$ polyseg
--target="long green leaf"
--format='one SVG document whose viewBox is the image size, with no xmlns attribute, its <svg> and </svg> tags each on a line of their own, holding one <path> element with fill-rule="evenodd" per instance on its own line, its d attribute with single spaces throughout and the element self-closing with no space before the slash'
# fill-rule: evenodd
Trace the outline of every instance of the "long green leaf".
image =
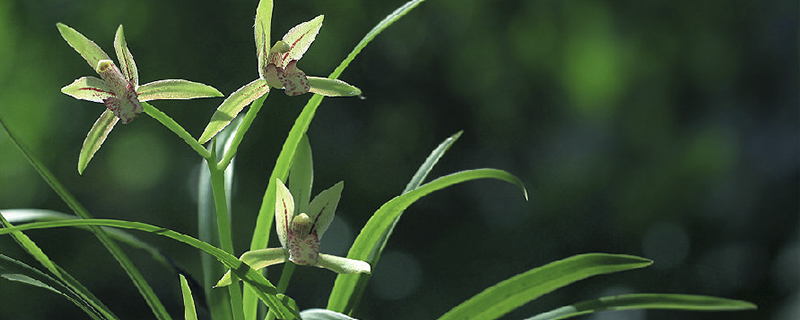
<svg viewBox="0 0 800 320">
<path fill-rule="evenodd" d="M 355 278 L 355 284 L 351 285 L 345 285 L 346 282 L 337 282 L 329 296 L 329 300 L 334 301 L 340 301 L 347 300 L 345 312 L 350 313 L 356 308 L 368 284 L 371 274 L 357 274 Z M 407 193 L 419 187 L 423 182 L 434 166 L 449 148 L 461 135 L 463 131 L 460 131 L 446 139 L 435 149 L 431 153 L 413 176 L 405 188 L 402 193 Z M 381 238 L 374 247 L 371 255 L 372 259 L 368 262 L 373 266 L 377 266 L 381 255 L 395 227 L 399 221 L 402 213 L 394 219 L 391 225 L 383 234 Z"/>
<path fill-rule="evenodd" d="M 4 209 L 0 211 L 5 218 L 13 224 L 34 222 L 63 220 L 80 219 L 76 216 L 51 210 L 39 209 Z M 150 254 L 153 259 L 161 264 L 172 271 L 175 267 L 168 261 L 158 248 L 136 237 L 129 233 L 122 230 L 110 228 L 103 228 L 110 236 L 116 240 L 135 248 L 140 249 Z"/>
<path fill-rule="evenodd" d="M 368 32 L 336 69 L 331 74 L 328 78 L 333 79 L 337 79 L 347 67 L 363 49 L 370 42 L 385 29 L 424 1 L 425 0 L 411 0 L 406 3 L 387 16 Z"/>
<path fill-rule="evenodd" d="M 56 279 L 35 268 L 31 267 L 24 263 L 0 254 L 0 277 L 10 281 L 14 281 L 48 290 L 62 296 L 83 310 L 88 315 L 95 320 L 106 319 L 94 310 L 91 306 L 84 302 L 80 297 L 73 294 L 71 289 L 63 283 Z"/>
<path fill-rule="evenodd" d="M 187 280 L 183 275 L 179 275 L 180 277 L 180 283 L 183 300 L 184 306 L 184 318 L 187 320 L 197 320 L 197 314 L 195 305 L 192 293 Z"/>
<path fill-rule="evenodd" d="M 586 314 L 605 311 L 612 311 L 638 309 L 664 309 L 698 311 L 729 311 L 752 310 L 758 308 L 754 304 L 744 301 L 705 296 L 674 294 L 626 294 L 600 298 L 581 302 L 568 306 L 558 308 L 527 319 L 525 320 L 551 320 L 564 319 Z"/>
<path fill-rule="evenodd" d="M 162 320 L 171 319 L 165 308 L 144 278 L 128 257 L 108 234 L 99 227 L 89 228 L 118 262 L 128 275 L 158 319 Z M 4 128 L 11 139 L 33 167 L 48 184 L 61 198 L 80 218 L 87 219 L 91 218 L 90 214 L 82 205 L 55 177 L 33 154 L 10 129 L 0 116 L 0 124 Z"/>
<path fill-rule="evenodd" d="M 347 257 L 351 259 L 371 262 L 375 252 L 374 248 L 378 246 L 383 236 L 405 209 L 422 197 L 436 191 L 458 183 L 477 179 L 490 178 L 502 180 L 518 186 L 523 192 L 527 200 L 527 192 L 521 181 L 516 177 L 505 171 L 494 169 L 477 169 L 475 170 L 464 171 L 441 177 L 393 199 L 387 202 L 377 210 L 362 229 L 350 250 Z M 358 275 L 349 275 L 339 274 L 328 302 L 328 309 L 344 313 L 351 313 L 357 303 L 353 297 L 358 281 Z"/>
<path fill-rule="evenodd" d="M 240 278 L 257 290 L 252 290 L 282 319 L 295 319 L 298 315 L 285 306 L 276 296 L 277 290 L 264 276 L 226 251 L 187 235 L 165 228 L 138 222 L 108 219 L 78 219 L 59 221 L 39 222 L 6 228 L 0 228 L 0 235 L 9 234 L 13 232 L 61 227 L 101 226 L 137 230 L 173 239 L 201 250 L 213 256 L 231 270 Z"/>
<path fill-rule="evenodd" d="M 565 259 L 553 262 L 541 267 L 533 269 L 508 279 L 488 288 L 457 306 L 442 316 L 438 320 L 449 320 L 453 319 L 466 320 L 470 319 L 481 320 L 493 320 L 545 294 L 572 283 L 592 276 L 617 272 L 645 267 L 651 264 L 651 260 L 628 255 L 603 254 L 593 253 L 573 256 Z"/>
</svg>

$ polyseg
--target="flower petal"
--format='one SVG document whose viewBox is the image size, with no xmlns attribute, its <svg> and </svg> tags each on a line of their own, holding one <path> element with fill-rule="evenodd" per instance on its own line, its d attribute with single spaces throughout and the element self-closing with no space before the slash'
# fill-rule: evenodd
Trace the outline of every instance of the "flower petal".
<svg viewBox="0 0 800 320">
<path fill-rule="evenodd" d="M 294 263 L 300 265 L 316 265 L 318 261 L 320 242 L 317 234 L 313 232 L 304 238 L 297 236 L 292 233 L 290 233 L 288 241 L 287 248 L 289 255 L 288 259 Z"/>
<path fill-rule="evenodd" d="M 337 273 L 344 274 L 366 273 L 367 274 L 371 273 L 371 268 L 370 264 L 364 261 L 356 260 L 325 254 L 319 254 L 317 266 L 328 269 Z"/>
<path fill-rule="evenodd" d="M 137 89 L 138 96 L 140 101 L 147 101 L 159 99 L 188 99 L 212 97 L 221 97 L 224 95 L 216 89 L 210 86 L 204 84 L 181 79 L 168 79 L 148 83 L 141 86 Z"/>
<path fill-rule="evenodd" d="M 285 93 L 290 96 L 296 96 L 309 92 L 310 86 L 307 77 L 303 71 L 296 67 L 296 60 L 292 60 L 282 72 L 278 72 L 277 76 L 283 85 Z"/>
<path fill-rule="evenodd" d="M 117 30 L 115 36 L 114 45 L 122 73 L 129 82 L 132 83 L 134 88 L 138 87 L 139 81 L 137 68 L 124 37 L 123 27 L 121 24 Z"/>
<path fill-rule="evenodd" d="M 118 122 L 119 118 L 115 116 L 110 110 L 105 110 L 91 128 L 84 141 L 80 152 L 78 164 L 78 171 L 81 175 L 94 155 L 99 149 L 116 123 Z"/>
<path fill-rule="evenodd" d="M 229 124 L 239 113 L 243 108 L 269 91 L 269 87 L 266 81 L 259 78 L 242 87 L 225 99 L 215 112 L 207 126 L 198 141 L 201 143 L 206 143 Z"/>
<path fill-rule="evenodd" d="M 324 16 L 320 15 L 311 20 L 300 24 L 299 24 L 288 31 L 282 39 L 285 42 L 290 45 L 290 50 L 284 54 L 281 59 L 283 63 L 287 63 L 292 60 L 298 60 L 302 57 L 316 37 L 322 25 Z"/>
<path fill-rule="evenodd" d="M 62 36 L 68 43 L 72 47 L 86 60 L 93 69 L 97 67 L 99 60 L 110 60 L 109 56 L 96 44 L 77 31 L 66 25 L 61 23 L 57 23 L 57 27 Z"/>
<path fill-rule="evenodd" d="M 313 199 L 309 205 L 308 215 L 314 223 L 314 227 L 311 232 L 317 234 L 320 239 L 334 218 L 335 212 L 342 193 L 344 183 L 341 181 L 332 187 L 323 191 Z"/>
<path fill-rule="evenodd" d="M 354 96 L 361 95 L 361 90 L 358 88 L 338 79 L 332 79 L 309 76 L 307 78 L 310 85 L 309 93 L 310 92 L 330 97 L 347 96 Z"/>
<path fill-rule="evenodd" d="M 127 124 L 137 117 L 143 112 L 143 108 L 138 100 L 135 92 L 130 84 L 128 88 L 121 96 L 114 96 L 104 99 L 103 101 L 107 108 L 112 111 L 115 116 L 118 117 L 123 124 Z"/>
<path fill-rule="evenodd" d="M 74 82 L 62 88 L 61 92 L 77 99 L 79 99 L 102 103 L 104 99 L 114 96 L 112 89 L 101 79 L 95 77 L 87 76 L 75 80 Z"/>
<path fill-rule="evenodd" d="M 267 63 L 266 61 L 269 55 L 270 43 L 270 30 L 273 5 L 273 1 L 259 1 L 256 14 L 254 32 L 257 54 L 259 74 L 261 78 L 266 78 L 263 71 Z"/>
<path fill-rule="evenodd" d="M 266 249 L 256 250 L 245 252 L 239 259 L 252 268 L 256 270 L 283 262 L 286 260 L 286 251 L 282 248 L 270 248 Z M 231 273 L 229 270 L 218 282 L 214 287 L 223 287 L 232 284 Z"/>
<path fill-rule="evenodd" d="M 287 248 L 290 223 L 294 215 L 294 200 L 289 190 L 280 179 L 276 179 L 276 210 L 275 208 L 276 230 L 277 234 L 283 248 Z"/>
</svg>

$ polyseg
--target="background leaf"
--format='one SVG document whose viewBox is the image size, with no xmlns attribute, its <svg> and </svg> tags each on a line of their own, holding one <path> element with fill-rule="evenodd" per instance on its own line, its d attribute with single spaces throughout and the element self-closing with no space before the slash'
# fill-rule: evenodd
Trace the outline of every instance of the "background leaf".
<svg viewBox="0 0 800 320">
<path fill-rule="evenodd" d="M 180 275 L 180 283 L 181 291 L 183 299 L 184 307 L 184 318 L 187 320 L 197 320 L 197 313 L 192 293 L 188 283 L 186 279 L 183 275 Z"/>
<path fill-rule="evenodd" d="M 705 296 L 674 294 L 627 294 L 623 295 L 610 296 L 581 302 L 568 306 L 558 308 L 525 320 L 549 320 L 564 319 L 597 312 L 639 309 L 666 309 L 700 311 L 727 311 L 750 310 L 756 309 L 756 305 L 744 301 Z"/>
<path fill-rule="evenodd" d="M 522 190 L 527 200 L 527 192 L 520 180 L 514 176 L 504 171 L 495 169 L 477 169 L 475 170 L 463 171 L 439 178 L 395 198 L 387 202 L 377 210 L 362 229 L 351 248 L 347 257 L 351 259 L 367 261 L 376 268 L 373 262 L 376 252 L 374 248 L 378 247 L 382 238 L 395 223 L 405 209 L 422 197 L 436 191 L 462 182 L 486 178 L 499 179 L 514 184 Z M 340 312 L 352 313 L 360 297 L 353 296 L 359 280 L 358 275 L 349 275 L 339 274 L 337 278 L 328 302 L 328 309 Z"/>
<path fill-rule="evenodd" d="M 493 320 L 547 293 L 572 283 L 592 276 L 617 272 L 645 267 L 651 264 L 651 260 L 628 255 L 600 254 L 595 253 L 579 255 L 553 262 L 541 267 L 533 269 L 501 282 L 487 289 L 458 305 L 442 316 L 438 320 L 449 320 L 453 319 L 466 320 L 470 319 Z"/>
</svg>

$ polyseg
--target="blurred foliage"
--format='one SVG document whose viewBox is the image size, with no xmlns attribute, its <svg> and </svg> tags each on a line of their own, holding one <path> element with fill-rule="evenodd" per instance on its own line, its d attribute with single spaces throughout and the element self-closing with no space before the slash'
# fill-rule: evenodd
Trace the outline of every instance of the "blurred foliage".
<svg viewBox="0 0 800 320">
<path fill-rule="evenodd" d="M 503 169 L 522 177 L 531 192 L 531 202 L 524 202 L 515 189 L 498 182 L 476 182 L 438 193 L 413 206 L 397 228 L 360 311 L 363 319 L 431 319 L 493 283 L 547 262 L 583 252 L 629 253 L 656 259 L 653 268 L 590 281 L 556 292 L 505 317 L 518 320 L 563 304 L 613 293 L 650 292 L 709 294 L 752 301 L 760 306 L 757 312 L 711 314 L 661 311 L 627 313 L 628 319 L 794 319 L 800 312 L 799 173 L 798 105 L 798 3 L 794 1 L 617 2 L 611 1 L 481 1 L 429 0 L 378 37 L 341 77 L 362 89 L 366 99 L 326 99 L 309 131 L 319 187 L 345 179 L 347 185 L 330 236 L 349 241 L 378 206 L 399 193 L 429 151 L 446 137 L 462 129 L 466 132 L 431 175 L 484 166 Z M 256 1 L 102 1 L 0 1 L 0 113 L 95 216 L 144 221 L 196 235 L 195 178 L 199 162 L 193 151 L 147 116 L 114 131 L 82 177 L 75 170 L 80 144 L 103 107 L 60 94 L 59 88 L 93 71 L 59 36 L 54 23 L 68 23 L 111 53 L 114 30 L 122 23 L 143 82 L 178 77 L 210 84 L 228 94 L 257 75 L 252 29 Z M 308 74 L 328 74 L 370 28 L 404 1 L 292 1 L 276 1 L 273 37 L 318 14 L 326 14 L 324 27 L 300 66 Z M 233 208 L 236 247 L 245 250 L 263 191 L 282 142 L 306 98 L 290 98 L 272 93 L 239 151 Z M 46 251 L 105 301 L 121 318 L 152 318 L 130 282 L 91 236 L 79 230 L 29 233 Z M 4 134 L 0 132 L 0 208 L 30 207 L 69 211 L 31 169 Z M 9 282 L 0 282 L 0 319 L 83 318 L 79 310 L 61 298 Z M 334 274 L 299 267 L 289 293 L 303 308 L 324 307 Z M 197 137 L 221 98 L 155 104 Z M 131 253 L 174 315 L 182 311 L 178 279 L 141 253 Z M 199 275 L 198 253 L 165 240 L 143 235 L 193 274 Z M 0 238 L 0 252 L 27 260 L 9 238 Z M 468 254 L 477 257 L 468 264 L 452 262 L 449 257 Z M 330 253 L 342 254 L 350 243 L 331 243 Z M 89 258 L 105 268 L 85 268 Z"/>
</svg>

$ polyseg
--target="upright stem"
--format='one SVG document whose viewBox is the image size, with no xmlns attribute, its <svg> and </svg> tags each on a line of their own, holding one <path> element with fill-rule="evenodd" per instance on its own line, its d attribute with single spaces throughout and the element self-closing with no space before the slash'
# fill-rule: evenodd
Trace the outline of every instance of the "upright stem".
<svg viewBox="0 0 800 320">
<path fill-rule="evenodd" d="M 221 170 L 216 167 L 216 139 L 214 139 L 210 154 L 206 159 L 210 171 L 210 175 L 217 219 L 217 224 L 219 232 L 220 242 L 223 250 L 228 252 L 234 255 L 231 227 L 226 196 L 224 178 L 224 169 Z M 234 274 L 233 283 L 229 287 L 231 302 L 231 306 L 235 320 L 244 320 L 243 304 L 241 287 Z"/>
</svg>

